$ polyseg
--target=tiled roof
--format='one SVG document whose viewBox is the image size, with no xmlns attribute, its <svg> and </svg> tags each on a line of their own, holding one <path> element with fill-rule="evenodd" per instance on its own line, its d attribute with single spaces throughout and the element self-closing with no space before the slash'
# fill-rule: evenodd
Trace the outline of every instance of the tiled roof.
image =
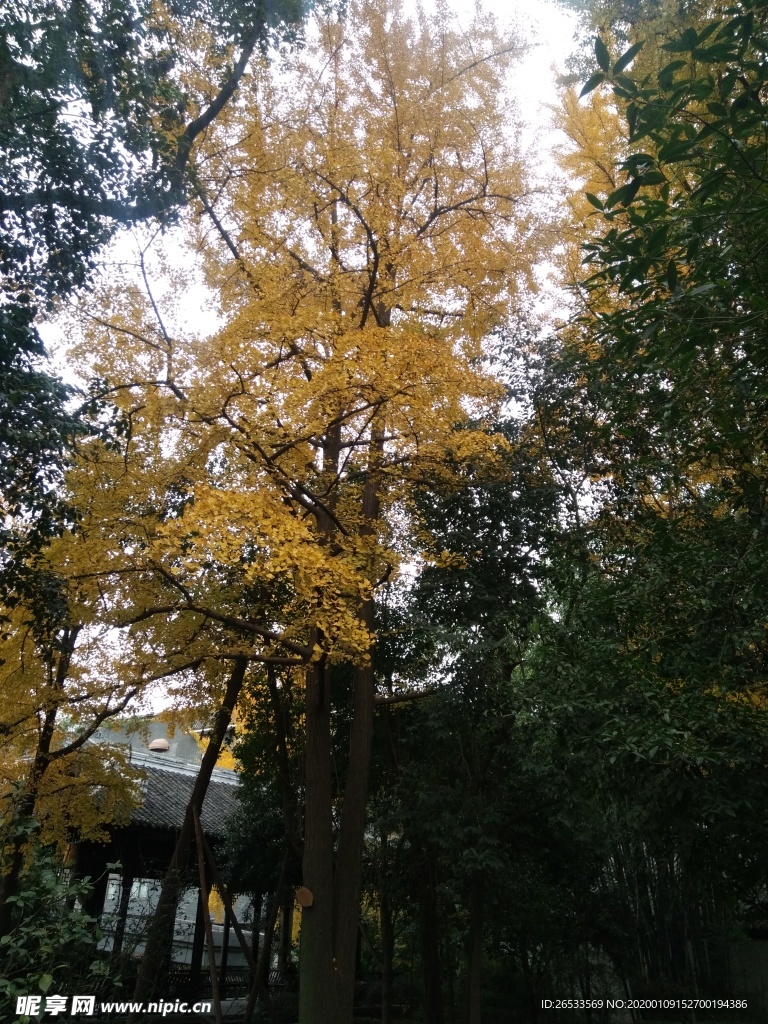
<svg viewBox="0 0 768 1024">
<path fill-rule="evenodd" d="M 197 772 L 178 771 L 173 765 L 161 762 L 153 763 L 147 758 L 138 759 L 134 757 L 132 762 L 146 773 L 146 779 L 142 785 L 143 803 L 133 811 L 131 818 L 132 822 L 163 829 L 179 829 L 182 824 Z M 211 781 L 204 801 L 201 822 L 204 832 L 209 835 L 221 835 L 225 833 L 229 823 L 237 808 L 236 793 L 237 774 L 217 769 Z M 225 781 L 225 775 L 233 777 Z"/>
</svg>

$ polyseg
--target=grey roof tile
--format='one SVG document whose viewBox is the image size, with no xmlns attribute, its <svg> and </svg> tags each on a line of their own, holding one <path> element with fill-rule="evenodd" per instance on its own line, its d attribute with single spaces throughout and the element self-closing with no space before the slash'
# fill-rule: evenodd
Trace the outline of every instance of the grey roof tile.
<svg viewBox="0 0 768 1024">
<path fill-rule="evenodd" d="M 141 805 L 133 811 L 131 821 L 149 826 L 164 829 L 179 829 L 183 822 L 185 812 L 195 781 L 194 775 L 174 771 L 164 766 L 142 764 L 142 768 L 147 777 L 142 787 L 144 799 Z M 201 822 L 205 834 L 220 836 L 225 833 L 229 823 L 237 808 L 236 789 L 231 783 L 212 778 L 204 801 Z"/>
</svg>

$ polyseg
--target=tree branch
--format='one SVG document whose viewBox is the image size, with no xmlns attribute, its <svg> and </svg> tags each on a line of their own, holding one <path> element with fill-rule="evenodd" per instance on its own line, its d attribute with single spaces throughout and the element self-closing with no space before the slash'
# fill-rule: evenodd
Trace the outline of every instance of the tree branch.
<svg viewBox="0 0 768 1024">
<path fill-rule="evenodd" d="M 246 39 L 242 52 L 231 74 L 215 98 L 201 114 L 187 125 L 177 144 L 177 150 L 173 166 L 176 175 L 180 179 L 187 165 L 193 144 L 198 135 L 211 124 L 234 94 L 241 80 L 262 30 L 262 25 L 258 22 L 252 29 L 250 34 Z"/>
</svg>

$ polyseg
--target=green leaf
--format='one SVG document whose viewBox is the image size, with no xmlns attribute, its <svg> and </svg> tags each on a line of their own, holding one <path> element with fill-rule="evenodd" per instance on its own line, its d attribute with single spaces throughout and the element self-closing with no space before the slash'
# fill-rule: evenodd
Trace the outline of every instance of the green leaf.
<svg viewBox="0 0 768 1024">
<path fill-rule="evenodd" d="M 626 207 L 633 201 L 643 182 L 642 178 L 638 176 L 633 179 L 623 187 L 623 193 L 621 197 L 620 202 Z"/>
<path fill-rule="evenodd" d="M 39 978 L 38 985 L 39 989 L 43 992 L 47 992 L 54 980 L 52 975 L 46 973 Z"/>
<path fill-rule="evenodd" d="M 674 60 L 661 69 L 658 73 L 657 78 L 660 86 L 664 89 L 668 89 L 672 87 L 673 79 L 675 72 L 688 65 L 686 60 Z"/>
<path fill-rule="evenodd" d="M 610 55 L 608 49 L 605 44 L 598 35 L 595 39 L 595 54 L 598 65 L 603 71 L 608 72 L 611 66 Z"/>
<path fill-rule="evenodd" d="M 666 278 L 669 289 L 672 293 L 676 290 L 678 279 L 677 267 L 674 260 L 670 260 L 666 272 Z"/>
<path fill-rule="evenodd" d="M 737 70 L 733 69 L 726 73 L 719 83 L 719 91 L 721 99 L 725 100 L 729 97 L 735 86 L 738 78 Z"/>
<path fill-rule="evenodd" d="M 589 203 L 596 209 L 602 212 L 604 209 L 604 205 L 600 199 L 594 195 L 586 191 L 585 196 Z"/>
<path fill-rule="evenodd" d="M 656 170 L 652 170 L 645 173 L 642 181 L 643 185 L 654 185 L 661 184 L 667 181 L 666 176 L 660 171 Z"/>
<path fill-rule="evenodd" d="M 718 286 L 713 282 L 708 282 L 708 283 L 695 287 L 686 293 L 690 296 L 694 296 L 704 294 L 716 288 Z"/>
<path fill-rule="evenodd" d="M 642 48 L 644 45 L 644 41 L 640 41 L 632 46 L 618 59 L 613 68 L 614 74 L 618 74 L 626 68 L 633 60 Z"/>
<path fill-rule="evenodd" d="M 579 95 L 579 99 L 583 97 L 593 90 L 605 80 L 605 74 L 601 72 L 597 72 L 589 78 L 583 87 Z"/>
<path fill-rule="evenodd" d="M 688 27 L 679 38 L 662 45 L 661 49 L 671 52 L 692 52 L 695 48 L 699 38 L 695 30 L 691 27 Z"/>
<path fill-rule="evenodd" d="M 636 96 L 638 92 L 637 86 L 633 80 L 627 76 L 620 75 L 615 78 L 616 86 L 619 86 L 632 97 Z"/>
<path fill-rule="evenodd" d="M 626 115 L 630 139 L 635 136 L 636 129 L 639 112 L 637 106 L 634 104 L 629 104 L 626 110 Z"/>
</svg>

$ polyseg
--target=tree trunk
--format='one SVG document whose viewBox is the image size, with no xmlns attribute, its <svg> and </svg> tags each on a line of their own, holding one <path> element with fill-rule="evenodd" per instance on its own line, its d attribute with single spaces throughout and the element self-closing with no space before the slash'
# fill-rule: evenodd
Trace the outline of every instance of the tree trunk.
<svg viewBox="0 0 768 1024">
<path fill-rule="evenodd" d="M 424 1024 L 443 1024 L 444 1020 L 439 933 L 436 884 L 436 866 L 431 854 L 425 850 L 423 861 L 423 869 L 419 897 L 421 925 L 423 984 L 424 996 Z"/>
<path fill-rule="evenodd" d="M 251 1024 L 257 998 L 261 996 L 266 1009 L 272 1020 L 277 1018 L 272 1006 L 269 988 L 269 978 L 274 936 L 280 909 L 284 897 L 291 851 L 286 846 L 276 887 L 273 898 L 269 903 L 265 921 L 264 938 L 254 972 L 246 1004 L 244 1016 L 244 1024 Z"/>
<path fill-rule="evenodd" d="M 149 926 L 144 954 L 141 961 L 133 996 L 134 1000 L 146 1002 L 161 994 L 158 990 L 164 976 L 172 943 L 177 905 L 194 838 L 194 810 L 200 815 L 207 790 L 236 703 L 242 688 L 248 661 L 239 657 L 234 663 L 223 701 L 215 719 L 212 731 L 186 810 L 175 848 L 164 879 L 157 905 Z"/>
<path fill-rule="evenodd" d="M 359 911 L 368 783 L 372 747 L 374 700 L 374 679 L 372 666 L 368 665 L 355 670 L 353 677 L 353 713 L 347 781 L 341 818 L 337 859 L 334 877 L 334 944 L 335 966 L 334 988 L 335 1022 L 345 1024 L 352 1021 L 355 989 L 356 957 L 358 941 Z M 364 613 L 364 620 L 369 629 L 373 626 L 373 602 L 369 601 Z"/>
<path fill-rule="evenodd" d="M 284 972 L 290 969 L 291 963 L 292 931 L 294 904 L 294 894 L 292 890 L 287 890 L 283 893 L 281 910 L 280 925 L 279 969 Z"/>
<path fill-rule="evenodd" d="M 484 880 L 481 872 L 474 872 L 470 885 L 469 927 L 468 944 L 468 1024 L 481 1024 L 482 971 L 484 947 Z"/>
<path fill-rule="evenodd" d="M 381 944 L 382 948 L 381 987 L 381 1024 L 392 1024 L 393 1004 L 393 976 L 394 944 L 395 938 L 393 916 L 389 899 L 382 885 L 379 897 Z"/>
<path fill-rule="evenodd" d="M 328 672 L 324 664 L 314 663 L 308 667 L 306 675 L 306 730 L 303 883 L 312 895 L 312 904 L 301 909 L 299 1016 L 300 1024 L 344 1024 L 334 1018 L 331 995 L 334 970 L 333 939 L 333 866 L 331 722 Z"/>
<path fill-rule="evenodd" d="M 124 941 L 131 893 L 134 880 L 133 874 L 123 873 L 121 878 L 120 895 L 115 929 L 113 937 L 112 956 L 117 957 L 121 954 Z"/>
<path fill-rule="evenodd" d="M 482 1013 L 481 1006 L 482 980 L 483 926 L 483 882 L 482 875 L 479 871 L 475 871 L 470 882 L 469 901 L 469 921 L 468 952 L 469 976 L 469 1012 L 468 1016 L 469 1024 L 480 1024 Z"/>
<path fill-rule="evenodd" d="M 353 1013 L 357 942 L 367 791 L 373 730 L 374 682 L 371 666 L 355 669 L 353 676 L 354 697 L 347 784 L 341 817 L 338 849 L 334 871 L 332 820 L 332 762 L 329 700 L 323 671 L 312 666 L 308 673 L 306 718 L 307 730 L 303 882 L 313 895 L 312 905 L 302 909 L 300 964 L 299 1024 L 351 1024 Z"/>
<path fill-rule="evenodd" d="M 308 671 L 306 698 L 306 725 L 304 885 L 313 893 L 314 902 L 302 911 L 299 1024 L 352 1024 L 355 987 L 360 897 L 368 783 L 372 747 L 375 682 L 371 662 L 353 669 L 353 700 L 349 758 L 339 830 L 338 849 L 334 871 L 332 816 L 332 764 L 330 696 L 324 683 L 324 673 Z M 367 479 L 361 500 L 362 524 L 359 531 L 360 538 L 373 537 L 380 512 L 377 472 L 382 450 L 383 424 L 377 419 L 372 426 Z M 361 603 L 358 612 L 360 621 L 372 635 L 374 624 L 374 602 L 373 597 Z M 334 438 L 335 458 L 338 463 L 338 438 Z"/>
</svg>

